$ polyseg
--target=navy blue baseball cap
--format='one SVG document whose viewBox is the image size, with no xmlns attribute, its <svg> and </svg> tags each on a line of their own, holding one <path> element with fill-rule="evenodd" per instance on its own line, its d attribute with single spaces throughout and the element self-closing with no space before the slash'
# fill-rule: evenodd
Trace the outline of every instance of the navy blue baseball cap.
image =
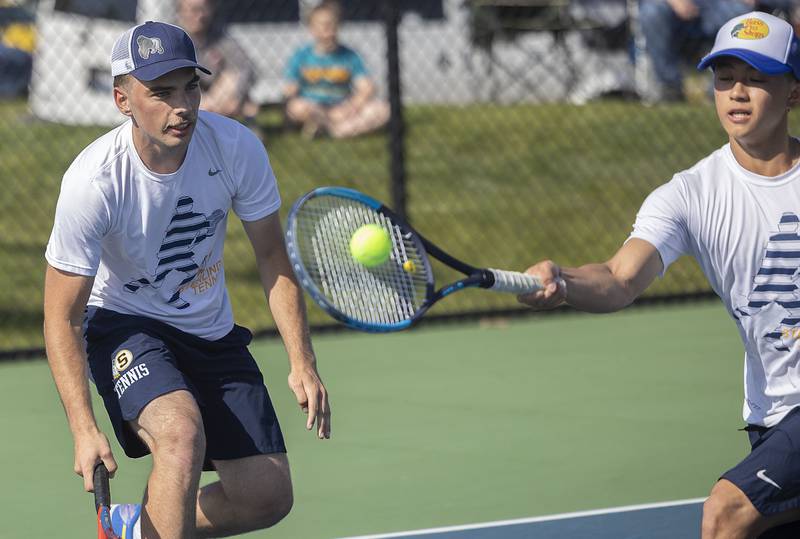
<svg viewBox="0 0 800 539">
<path fill-rule="evenodd" d="M 212 74 L 208 69 L 198 64 L 194 44 L 186 32 L 181 27 L 161 22 L 147 21 L 128 30 L 117 39 L 112 50 L 111 59 L 112 76 L 129 74 L 142 81 L 151 81 L 174 70 L 187 67 L 197 68 L 207 74 Z"/>
</svg>

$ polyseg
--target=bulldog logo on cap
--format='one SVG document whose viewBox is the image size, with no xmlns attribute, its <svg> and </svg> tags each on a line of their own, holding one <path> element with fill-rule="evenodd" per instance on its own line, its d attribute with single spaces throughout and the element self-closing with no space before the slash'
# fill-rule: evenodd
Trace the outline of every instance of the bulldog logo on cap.
<svg viewBox="0 0 800 539">
<path fill-rule="evenodd" d="M 148 59 L 151 54 L 164 54 L 164 49 L 160 39 L 156 37 L 152 38 L 141 35 L 137 38 L 138 52 L 143 59 Z"/>
<path fill-rule="evenodd" d="M 756 40 L 766 38 L 769 34 L 769 26 L 762 20 L 755 18 L 748 18 L 735 25 L 731 31 L 731 37 L 747 40 Z"/>
</svg>

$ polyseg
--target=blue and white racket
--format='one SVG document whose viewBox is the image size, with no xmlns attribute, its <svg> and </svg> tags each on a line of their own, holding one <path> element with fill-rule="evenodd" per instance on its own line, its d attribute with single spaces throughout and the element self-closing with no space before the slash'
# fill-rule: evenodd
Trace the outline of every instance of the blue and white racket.
<svg viewBox="0 0 800 539">
<path fill-rule="evenodd" d="M 433 304 L 454 292 L 472 287 L 517 294 L 530 293 L 542 288 L 538 279 L 523 273 L 493 269 L 475 268 L 449 255 L 414 230 L 407 222 L 378 201 L 353 189 L 337 187 L 322 187 L 309 192 L 294 203 L 287 218 L 286 245 L 292 266 L 302 286 L 317 304 L 334 318 L 355 329 L 374 332 L 386 332 L 406 329 L 421 318 Z M 350 253 L 350 239 L 361 226 L 376 223 L 388 233 L 392 244 L 389 258 L 385 263 L 368 268 L 355 260 Z M 465 278 L 435 290 L 429 255 L 464 274 Z"/>
</svg>

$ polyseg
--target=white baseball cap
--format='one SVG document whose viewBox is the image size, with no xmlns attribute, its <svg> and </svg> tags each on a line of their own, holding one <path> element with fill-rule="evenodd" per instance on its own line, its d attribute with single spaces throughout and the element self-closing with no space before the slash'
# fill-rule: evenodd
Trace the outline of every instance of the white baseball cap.
<svg viewBox="0 0 800 539">
<path fill-rule="evenodd" d="M 702 59 L 697 66 L 701 70 L 713 65 L 714 61 L 720 57 L 731 56 L 741 59 L 762 73 L 769 74 L 793 73 L 796 79 L 800 80 L 800 44 L 794 34 L 793 27 L 783 19 L 766 13 L 756 11 L 733 18 L 723 25 L 718 32 L 711 52 Z"/>
</svg>

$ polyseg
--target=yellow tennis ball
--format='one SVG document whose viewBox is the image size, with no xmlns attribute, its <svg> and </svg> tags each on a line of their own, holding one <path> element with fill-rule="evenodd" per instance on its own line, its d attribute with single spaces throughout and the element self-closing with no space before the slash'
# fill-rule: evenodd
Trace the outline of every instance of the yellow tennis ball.
<svg viewBox="0 0 800 539">
<path fill-rule="evenodd" d="M 413 273 L 416 271 L 416 267 L 413 261 L 411 260 L 406 260 L 403 264 L 402 266 L 405 272 L 409 273 Z"/>
<path fill-rule="evenodd" d="M 366 267 L 376 267 L 386 262 L 389 258 L 392 248 L 392 243 L 388 232 L 381 226 L 377 224 L 367 224 L 358 228 L 351 238 L 349 245 L 351 255 L 356 261 Z"/>
</svg>

